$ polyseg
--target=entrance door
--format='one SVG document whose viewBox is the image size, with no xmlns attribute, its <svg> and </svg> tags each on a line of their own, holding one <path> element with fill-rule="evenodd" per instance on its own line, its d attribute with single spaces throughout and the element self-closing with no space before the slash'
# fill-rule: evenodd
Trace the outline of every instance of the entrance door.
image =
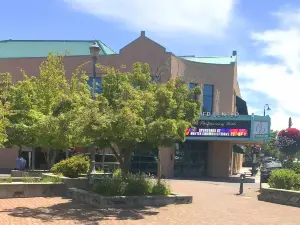
<svg viewBox="0 0 300 225">
<path fill-rule="evenodd" d="M 206 175 L 207 155 L 208 147 L 208 143 L 207 145 L 202 143 L 200 144 L 195 143 L 193 144 L 187 143 L 189 144 L 184 144 L 180 149 L 176 151 L 175 158 L 175 168 L 174 172 L 175 177 L 185 177 L 196 178 L 205 177 Z"/>
</svg>

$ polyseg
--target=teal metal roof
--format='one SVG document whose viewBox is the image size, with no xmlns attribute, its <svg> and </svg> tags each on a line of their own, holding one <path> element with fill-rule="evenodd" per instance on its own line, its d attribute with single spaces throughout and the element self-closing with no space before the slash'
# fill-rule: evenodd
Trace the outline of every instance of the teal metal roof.
<svg viewBox="0 0 300 225">
<path fill-rule="evenodd" d="M 61 53 L 63 54 L 67 52 L 67 56 L 89 56 L 90 54 L 89 48 L 95 41 L 91 40 L 81 41 L 82 40 L 77 41 L 69 40 L 5 40 L 0 42 L 0 58 L 25 58 L 42 57 L 46 57 L 49 52 L 57 53 Z M 117 54 L 113 50 L 100 41 L 97 41 L 101 49 L 100 55 L 106 55 Z"/>
<path fill-rule="evenodd" d="M 216 64 L 222 64 L 224 65 L 234 63 L 236 62 L 236 56 L 230 56 L 226 57 L 179 57 L 181 58 L 185 60 L 186 60 L 199 63 Z"/>
</svg>

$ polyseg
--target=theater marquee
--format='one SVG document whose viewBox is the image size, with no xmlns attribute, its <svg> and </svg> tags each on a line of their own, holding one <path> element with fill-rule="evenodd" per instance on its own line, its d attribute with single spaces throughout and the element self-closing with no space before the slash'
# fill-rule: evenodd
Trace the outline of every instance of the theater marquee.
<svg viewBox="0 0 300 225">
<path fill-rule="evenodd" d="M 251 121 L 235 120 L 200 120 L 197 125 L 196 125 L 192 128 L 187 129 L 186 132 L 186 136 L 189 137 L 222 137 L 226 138 L 227 137 L 244 138 L 248 138 L 250 137 L 251 127 Z"/>
</svg>

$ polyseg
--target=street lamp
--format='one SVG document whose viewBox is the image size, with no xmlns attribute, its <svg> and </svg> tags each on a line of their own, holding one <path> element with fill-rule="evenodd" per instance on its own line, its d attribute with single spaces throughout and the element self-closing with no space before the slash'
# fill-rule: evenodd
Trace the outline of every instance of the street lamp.
<svg viewBox="0 0 300 225">
<path fill-rule="evenodd" d="M 266 110 L 269 111 L 272 109 L 269 107 L 269 104 L 265 104 L 264 109 L 264 117 L 266 114 Z"/>
<path fill-rule="evenodd" d="M 97 42 L 95 42 L 88 48 L 90 49 L 90 53 L 92 57 L 93 69 L 93 79 L 92 94 L 92 98 L 94 101 L 95 97 L 96 81 L 96 63 L 98 59 L 100 51 L 100 48 Z M 89 171 L 89 175 L 94 174 L 96 173 L 95 164 L 95 147 L 93 142 L 90 147 L 91 149 L 91 167 Z"/>
</svg>

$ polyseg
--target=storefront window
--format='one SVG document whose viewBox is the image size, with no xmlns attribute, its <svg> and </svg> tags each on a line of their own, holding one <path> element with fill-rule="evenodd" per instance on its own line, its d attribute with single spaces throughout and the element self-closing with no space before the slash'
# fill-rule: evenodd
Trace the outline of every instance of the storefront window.
<svg viewBox="0 0 300 225">
<path fill-rule="evenodd" d="M 214 87 L 213 85 L 205 84 L 204 83 L 203 90 L 203 107 L 202 112 L 208 112 L 212 113 L 213 111 L 213 97 Z"/>
<path fill-rule="evenodd" d="M 192 89 L 198 85 L 199 84 L 193 83 L 189 83 L 189 89 Z"/>
<path fill-rule="evenodd" d="M 100 77 L 96 77 L 95 82 L 96 80 L 95 92 L 96 94 L 100 94 L 101 93 L 102 83 L 102 78 Z M 93 88 L 93 77 L 89 77 L 88 81 L 87 82 L 90 87 Z M 92 92 L 92 89 L 91 90 Z"/>
</svg>

